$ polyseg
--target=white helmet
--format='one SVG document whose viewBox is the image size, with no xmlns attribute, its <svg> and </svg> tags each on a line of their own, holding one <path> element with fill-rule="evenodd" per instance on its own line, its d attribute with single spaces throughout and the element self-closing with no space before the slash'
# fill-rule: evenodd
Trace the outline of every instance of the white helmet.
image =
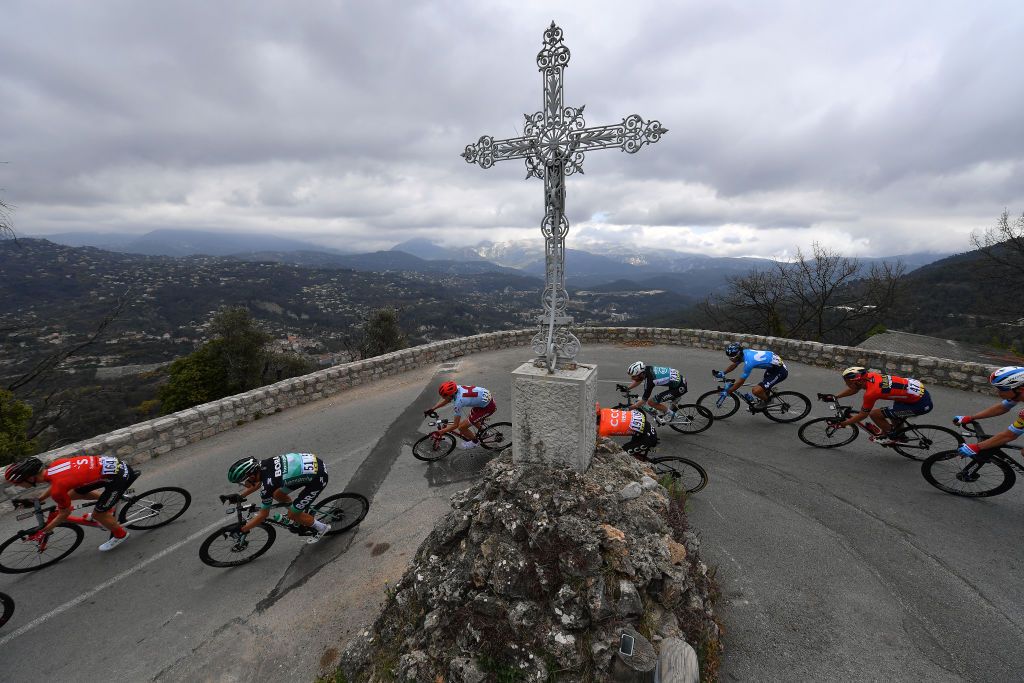
<svg viewBox="0 0 1024 683">
<path fill-rule="evenodd" d="M 636 361 L 629 366 L 627 370 L 628 375 L 632 377 L 638 376 L 644 373 L 646 366 L 642 361 Z"/>
<path fill-rule="evenodd" d="M 1008 391 L 1017 389 L 1024 386 L 1024 367 L 1016 366 L 1007 366 L 999 369 L 992 373 L 990 377 L 990 382 L 997 390 Z"/>
</svg>

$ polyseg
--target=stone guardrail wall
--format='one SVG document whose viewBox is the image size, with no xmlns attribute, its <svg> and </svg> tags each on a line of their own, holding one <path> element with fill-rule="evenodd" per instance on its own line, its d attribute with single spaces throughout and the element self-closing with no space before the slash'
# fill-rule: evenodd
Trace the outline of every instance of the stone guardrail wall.
<svg viewBox="0 0 1024 683">
<path fill-rule="evenodd" d="M 336 366 L 143 422 L 41 454 L 44 461 L 81 454 L 105 454 L 136 462 L 161 455 L 270 414 L 333 395 L 362 384 L 467 354 L 528 345 L 537 331 L 531 329 L 491 333 L 432 343 L 364 360 Z M 992 367 L 979 364 L 778 338 L 689 329 L 581 327 L 574 330 L 583 343 L 627 343 L 646 342 L 697 348 L 722 349 L 729 341 L 739 341 L 756 348 L 769 348 L 778 353 L 788 362 L 839 368 L 854 365 L 916 377 L 924 382 L 975 391 L 989 391 L 988 376 Z"/>
</svg>

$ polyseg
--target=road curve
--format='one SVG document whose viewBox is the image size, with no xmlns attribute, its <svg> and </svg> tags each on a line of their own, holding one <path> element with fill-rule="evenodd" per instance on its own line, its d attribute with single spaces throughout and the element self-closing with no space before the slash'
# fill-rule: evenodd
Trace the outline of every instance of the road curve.
<svg viewBox="0 0 1024 683">
<path fill-rule="evenodd" d="M 5 681 L 66 680 L 242 681 L 268 678 L 309 680 L 333 661 L 345 640 L 367 621 L 436 519 L 448 509 L 447 498 L 478 475 L 487 455 L 464 451 L 430 466 L 411 458 L 410 442 L 425 430 L 421 410 L 434 401 L 434 388 L 441 375 L 489 387 L 497 397 L 499 419 L 508 419 L 510 372 L 528 353 L 523 348 L 471 356 L 397 376 L 245 425 L 144 464 L 137 490 L 164 485 L 181 485 L 193 492 L 193 507 L 173 525 L 135 535 L 113 553 L 98 554 L 101 532 L 87 528 L 85 543 L 63 563 L 30 575 L 0 575 L 0 589 L 18 601 L 15 616 L 0 632 Z M 795 428 L 741 412 L 694 437 L 664 432 L 662 454 L 677 451 L 700 461 L 710 471 L 710 485 L 690 501 L 691 524 L 702 534 L 705 559 L 716 571 L 724 592 L 719 610 L 726 626 L 724 680 L 1010 680 L 1024 678 L 1024 606 L 1016 572 L 1024 553 L 1013 540 L 1023 513 L 1018 489 L 991 500 L 961 500 L 934 490 L 920 477 L 919 464 L 862 440 L 830 452 L 807 447 L 797 440 Z M 316 451 L 329 463 L 330 492 L 353 489 L 373 498 L 370 514 L 357 531 L 307 547 L 284 535 L 264 557 L 241 569 L 217 570 L 201 564 L 196 553 L 203 537 L 227 518 L 215 495 L 231 490 L 223 475 L 228 463 L 245 454 L 266 456 L 290 450 Z M 689 379 L 691 399 L 713 386 L 709 370 L 726 365 L 722 353 L 669 346 L 637 347 L 598 345 L 584 347 L 580 361 L 598 363 L 601 404 L 613 404 L 627 363 L 638 358 L 679 367 Z M 973 412 L 993 402 L 990 397 L 933 387 L 936 408 L 929 421 L 943 425 L 954 412 Z M 808 394 L 842 388 L 836 373 L 795 364 L 784 387 Z M 8 512 L 0 518 L 0 540 L 22 526 Z"/>
</svg>

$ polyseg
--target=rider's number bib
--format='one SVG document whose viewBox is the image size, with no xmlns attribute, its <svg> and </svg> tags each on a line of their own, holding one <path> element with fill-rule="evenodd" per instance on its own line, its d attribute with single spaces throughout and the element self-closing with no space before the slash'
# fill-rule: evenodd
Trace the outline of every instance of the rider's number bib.
<svg viewBox="0 0 1024 683">
<path fill-rule="evenodd" d="M 119 462 L 118 458 L 106 457 L 100 457 L 101 469 L 101 475 L 112 475 L 116 473 L 118 468 Z"/>
<path fill-rule="evenodd" d="M 617 428 L 624 424 L 628 421 L 628 425 L 630 430 L 637 433 L 642 431 L 644 419 L 643 414 L 638 411 L 628 410 L 629 411 L 617 410 L 611 410 L 608 414 L 608 422 L 610 427 Z"/>
<path fill-rule="evenodd" d="M 317 471 L 317 459 L 315 455 L 311 454 L 303 454 L 301 468 L 302 474 L 315 474 Z"/>
</svg>

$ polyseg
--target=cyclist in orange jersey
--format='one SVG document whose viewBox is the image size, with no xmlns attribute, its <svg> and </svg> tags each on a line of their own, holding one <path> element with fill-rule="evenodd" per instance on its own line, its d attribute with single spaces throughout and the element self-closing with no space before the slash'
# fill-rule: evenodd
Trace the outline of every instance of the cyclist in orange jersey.
<svg viewBox="0 0 1024 683">
<path fill-rule="evenodd" d="M 847 388 L 834 395 L 837 399 L 853 395 L 863 390 L 864 394 L 861 410 L 849 418 L 838 423 L 839 426 L 848 426 L 859 422 L 870 416 L 880 431 L 874 438 L 880 443 L 888 444 L 893 442 L 893 438 L 888 436 L 892 429 L 891 419 L 927 414 L 933 407 L 930 395 L 919 380 L 872 372 L 863 367 L 855 366 L 844 370 L 842 374 Z M 879 400 L 892 400 L 893 406 L 885 408 L 875 408 L 875 403 Z"/>
<path fill-rule="evenodd" d="M 635 455 L 646 449 L 655 448 L 659 442 L 656 430 L 652 422 L 643 412 L 636 410 L 623 410 L 607 408 L 603 409 L 598 405 L 596 415 L 596 423 L 598 435 L 603 437 L 622 436 L 632 437 L 622 446 L 626 452 Z"/>
</svg>

